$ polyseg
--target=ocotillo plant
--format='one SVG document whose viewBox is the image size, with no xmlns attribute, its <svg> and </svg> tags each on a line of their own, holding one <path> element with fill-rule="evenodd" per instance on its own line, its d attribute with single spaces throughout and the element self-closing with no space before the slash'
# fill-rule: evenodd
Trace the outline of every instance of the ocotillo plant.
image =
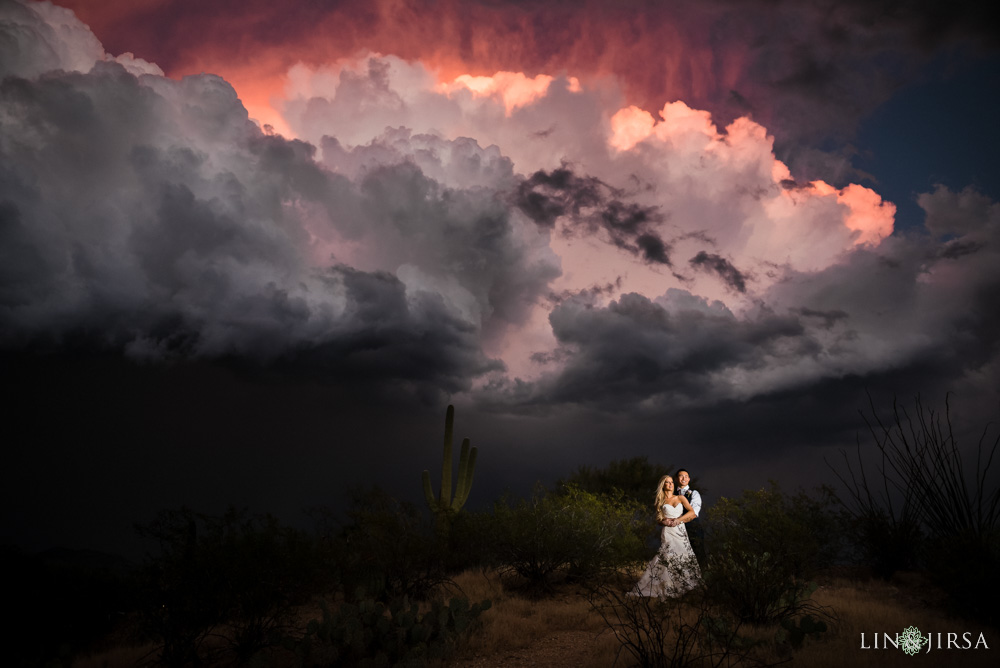
<svg viewBox="0 0 1000 668">
<path fill-rule="evenodd" d="M 429 470 L 424 470 L 422 475 L 424 491 L 427 504 L 439 519 L 443 519 L 462 508 L 468 497 L 473 479 L 477 450 L 474 446 L 470 450 L 470 441 L 467 437 L 462 441 L 457 482 L 454 497 L 452 497 L 452 455 L 454 407 L 449 404 L 446 413 L 441 488 L 439 497 L 435 498 L 433 494 Z"/>
</svg>

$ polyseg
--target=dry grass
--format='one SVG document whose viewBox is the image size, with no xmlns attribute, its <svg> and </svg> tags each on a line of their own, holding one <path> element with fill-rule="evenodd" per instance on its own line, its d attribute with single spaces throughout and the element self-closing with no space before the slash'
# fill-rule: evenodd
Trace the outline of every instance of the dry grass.
<svg viewBox="0 0 1000 668">
<path fill-rule="evenodd" d="M 462 593 L 472 601 L 490 599 L 494 605 L 481 616 L 481 628 L 463 643 L 454 662 L 457 666 L 476 665 L 518 665 L 518 657 L 533 655 L 544 661 L 547 643 L 555 645 L 558 656 L 547 657 L 553 661 L 545 663 L 536 661 L 536 665 L 555 665 L 571 659 L 570 654 L 578 654 L 569 665 L 583 667 L 605 667 L 613 664 L 617 646 L 613 636 L 607 631 L 600 617 L 593 612 L 582 590 L 566 587 L 550 596 L 539 599 L 529 598 L 507 590 L 494 574 L 475 571 L 460 574 L 455 580 Z"/>
<path fill-rule="evenodd" d="M 790 656 L 779 651 L 772 641 L 778 627 L 748 628 L 742 634 L 763 642 L 756 656 L 766 663 L 823 668 L 842 668 L 846 666 L 931 666 L 993 667 L 998 665 L 999 631 L 941 613 L 944 594 L 925 578 L 909 574 L 891 582 L 838 578 L 827 581 L 813 595 L 814 602 L 829 609 L 836 619 L 820 638 L 810 638 Z M 462 668 L 474 666 L 559 666 L 604 667 L 614 665 L 617 648 L 614 638 L 588 603 L 582 591 L 566 588 L 549 598 L 534 601 L 504 589 L 494 577 L 469 572 L 456 579 L 470 600 L 493 599 L 495 607 L 483 615 L 481 629 L 462 646 L 453 665 Z M 935 644 L 931 651 L 911 657 L 898 649 L 861 649 L 861 633 L 866 633 L 866 644 L 871 648 L 873 632 L 895 634 L 910 626 L 917 626 L 923 633 L 934 632 Z M 989 649 L 937 650 L 936 632 L 971 632 L 973 645 L 982 631 Z M 574 658 L 563 651 L 547 658 L 544 643 L 556 643 L 561 634 L 574 634 L 576 646 L 583 646 Z M 629 657 L 622 653 L 618 665 L 627 666 Z M 579 633 L 586 633 L 589 641 L 581 640 Z"/>
<path fill-rule="evenodd" d="M 122 646 L 96 653 L 75 658 L 72 663 L 72 668 L 131 668 L 152 656 L 154 649 L 152 644 L 141 646 Z"/>
<path fill-rule="evenodd" d="M 996 667 L 1000 658 L 1000 632 L 973 622 L 959 620 L 942 612 L 939 608 L 928 603 L 941 601 L 941 594 L 929 581 L 904 577 L 889 583 L 871 581 L 861 582 L 843 579 L 835 580 L 821 587 L 813 596 L 816 601 L 835 610 L 838 615 L 838 622 L 821 641 L 809 643 L 795 655 L 794 664 L 819 668 L 842 668 L 845 664 L 855 666 L 905 666 L 910 668 L 921 665 L 976 667 Z M 893 635 L 915 625 L 924 634 L 935 632 L 935 646 L 927 653 L 921 653 L 912 657 L 897 649 L 861 649 L 861 634 L 865 633 L 867 647 L 872 647 L 873 633 Z M 989 649 L 967 650 L 937 649 L 936 634 L 970 631 L 974 642 L 982 631 Z"/>
<path fill-rule="evenodd" d="M 779 652 L 772 642 L 776 627 L 746 629 L 746 634 L 763 642 L 757 657 L 768 663 L 819 668 L 842 668 L 846 666 L 899 666 L 909 668 L 928 666 L 992 667 L 998 665 L 1000 631 L 951 617 L 941 612 L 944 593 L 925 578 L 910 575 L 889 583 L 840 577 L 825 581 L 812 597 L 815 602 L 832 610 L 837 619 L 819 639 L 811 638 L 791 656 Z M 585 668 L 605 668 L 614 664 L 618 649 L 616 640 L 590 605 L 583 590 L 566 584 L 548 597 L 533 599 L 504 587 L 494 574 L 471 570 L 455 578 L 455 586 L 441 591 L 442 597 L 461 595 L 473 602 L 490 599 L 493 607 L 482 615 L 479 629 L 461 643 L 454 658 L 447 664 L 452 668 L 484 668 L 498 666 L 541 666 Z M 861 649 L 861 633 L 870 647 L 873 633 L 894 635 L 910 625 L 935 634 L 935 646 L 928 652 L 911 657 L 897 649 Z M 148 647 L 121 647 L 74 661 L 74 668 L 122 668 L 132 666 L 152 649 Z M 982 631 L 989 649 L 967 650 L 937 649 L 936 632 L 971 632 L 974 645 Z M 303 608 L 301 619 L 318 617 L 318 607 Z M 627 666 L 629 657 L 622 653 L 618 665 Z"/>
</svg>

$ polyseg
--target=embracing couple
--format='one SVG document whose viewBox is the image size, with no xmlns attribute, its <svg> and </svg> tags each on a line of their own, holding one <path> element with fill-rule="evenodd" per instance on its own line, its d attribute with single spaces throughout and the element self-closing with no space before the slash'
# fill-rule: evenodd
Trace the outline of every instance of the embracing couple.
<svg viewBox="0 0 1000 668">
<path fill-rule="evenodd" d="M 689 486 L 690 476 L 686 468 L 677 471 L 677 487 L 672 476 L 666 475 L 661 478 L 658 484 L 654 503 L 656 508 L 658 522 L 663 527 L 661 531 L 661 545 L 656 556 L 651 560 L 639 581 L 629 593 L 637 596 L 676 597 L 696 587 L 701 580 L 701 573 L 689 533 L 688 527 L 692 528 L 691 535 L 700 539 L 700 531 L 695 530 L 702 503 L 700 494 Z"/>
</svg>

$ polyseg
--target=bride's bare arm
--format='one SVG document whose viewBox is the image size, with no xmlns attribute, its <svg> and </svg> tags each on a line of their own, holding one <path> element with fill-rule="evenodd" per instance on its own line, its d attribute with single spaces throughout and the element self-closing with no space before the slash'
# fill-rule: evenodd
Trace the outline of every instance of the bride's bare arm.
<svg viewBox="0 0 1000 668">
<path fill-rule="evenodd" d="M 685 523 L 697 518 L 697 515 L 694 511 L 687 498 L 682 495 L 678 495 L 682 504 L 686 511 L 686 512 L 677 518 L 678 523 Z"/>
</svg>

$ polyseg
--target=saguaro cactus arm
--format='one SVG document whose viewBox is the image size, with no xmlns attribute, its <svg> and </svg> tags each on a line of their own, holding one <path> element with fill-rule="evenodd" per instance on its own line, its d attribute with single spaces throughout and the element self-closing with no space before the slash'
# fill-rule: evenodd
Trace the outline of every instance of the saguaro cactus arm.
<svg viewBox="0 0 1000 668">
<path fill-rule="evenodd" d="M 470 449 L 470 440 L 467 438 L 463 440 L 461 448 L 457 486 L 455 493 L 455 497 L 451 505 L 452 509 L 456 511 L 460 509 L 466 501 L 470 492 L 473 479 L 477 450 L 474 446 Z"/>
<path fill-rule="evenodd" d="M 445 433 L 443 447 L 442 478 L 440 494 L 435 498 L 429 471 L 425 470 L 422 474 L 423 487 L 426 501 L 431 510 L 437 513 L 458 511 L 465 503 L 471 489 L 477 453 L 477 449 L 470 446 L 470 439 L 464 439 L 461 446 L 457 485 L 454 497 L 452 497 L 452 454 L 454 415 L 454 407 L 449 405 L 446 412 Z"/>
<path fill-rule="evenodd" d="M 454 405 L 448 405 L 446 412 L 446 417 L 443 450 L 443 454 L 442 475 L 439 502 L 444 508 L 448 505 L 452 494 L 452 452 L 453 436 L 454 414 Z"/>
<path fill-rule="evenodd" d="M 422 473 L 423 486 L 426 502 L 429 508 L 435 510 L 438 504 L 438 500 L 434 497 L 429 470 L 424 470 Z"/>
</svg>

